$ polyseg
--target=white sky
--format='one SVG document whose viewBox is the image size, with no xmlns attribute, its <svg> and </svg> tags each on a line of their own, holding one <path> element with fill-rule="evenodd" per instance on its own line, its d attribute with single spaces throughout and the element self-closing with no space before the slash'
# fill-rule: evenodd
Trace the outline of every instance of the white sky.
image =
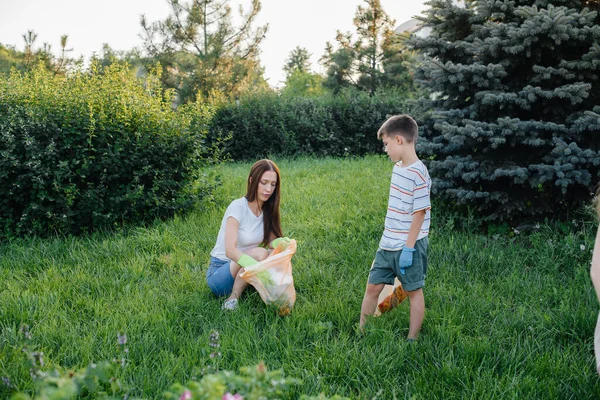
<svg viewBox="0 0 600 400">
<path fill-rule="evenodd" d="M 0 0 L 0 44 L 15 45 L 20 51 L 24 48 L 22 35 L 28 30 L 34 30 L 38 35 L 36 45 L 41 47 L 44 42 L 51 44 L 53 52 L 57 55 L 60 48 L 60 35 L 69 34 L 68 47 L 73 49 L 72 56 L 84 55 L 87 61 L 92 53 L 101 51 L 103 43 L 108 43 L 114 50 L 125 50 L 141 46 L 141 28 L 139 22 L 141 14 L 146 14 L 148 21 L 163 19 L 168 15 L 169 9 L 166 0 Z M 268 23 L 269 29 L 261 45 L 261 62 L 265 69 L 265 76 L 272 86 L 279 86 L 285 77 L 282 68 L 290 52 L 297 46 L 305 47 L 311 53 L 312 69 L 317 72 L 323 72 L 318 60 L 324 53 L 326 41 L 334 42 L 336 30 L 355 32 L 352 21 L 358 5 L 364 5 L 364 0 L 262 0 L 262 9 L 255 27 Z M 424 0 L 381 0 L 383 8 L 396 22 L 396 26 L 422 12 Z M 233 0 L 232 5 L 242 2 L 248 8 L 250 1 Z"/>
</svg>

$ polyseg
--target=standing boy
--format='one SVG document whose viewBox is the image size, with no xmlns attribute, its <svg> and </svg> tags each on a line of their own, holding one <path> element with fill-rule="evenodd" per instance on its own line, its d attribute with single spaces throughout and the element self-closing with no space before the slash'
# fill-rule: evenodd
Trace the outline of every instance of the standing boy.
<svg viewBox="0 0 600 400">
<path fill-rule="evenodd" d="M 423 291 L 427 269 L 427 258 L 428 236 L 430 221 L 430 195 L 431 181 L 427 169 L 417 156 L 415 146 L 418 135 L 418 127 L 414 119 L 407 115 L 398 115 L 390 118 L 383 124 L 377 133 L 377 137 L 383 141 L 385 151 L 395 164 L 393 169 L 384 231 L 370 271 L 366 290 L 361 307 L 360 327 L 363 328 L 369 316 L 373 315 L 377 306 L 378 297 L 386 284 L 393 285 L 395 276 L 399 279 L 410 300 L 410 322 L 408 340 L 416 340 L 420 331 L 424 316 L 425 307 Z"/>
</svg>

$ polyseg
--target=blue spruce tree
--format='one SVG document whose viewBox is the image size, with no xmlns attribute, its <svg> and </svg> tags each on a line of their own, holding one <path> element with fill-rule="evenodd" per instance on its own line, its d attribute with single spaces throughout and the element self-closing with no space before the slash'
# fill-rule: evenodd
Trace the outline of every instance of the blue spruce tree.
<svg viewBox="0 0 600 400">
<path fill-rule="evenodd" d="M 433 30 L 427 38 L 411 37 L 408 42 L 409 47 L 421 53 L 421 61 L 415 72 L 415 78 L 430 94 L 423 105 L 428 112 L 418 117 L 425 128 L 419 151 L 430 157 L 429 168 L 434 180 L 434 195 L 460 206 L 471 206 L 483 219 L 513 221 L 537 219 L 551 214 L 563 213 L 588 201 L 600 177 L 600 1 L 550 0 L 470 0 L 463 6 L 449 0 L 431 0 L 421 23 Z"/>
</svg>

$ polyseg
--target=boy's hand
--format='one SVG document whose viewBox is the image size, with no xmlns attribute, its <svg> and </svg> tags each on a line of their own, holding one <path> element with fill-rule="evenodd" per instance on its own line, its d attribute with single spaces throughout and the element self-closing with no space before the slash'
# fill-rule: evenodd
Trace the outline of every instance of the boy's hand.
<svg viewBox="0 0 600 400">
<path fill-rule="evenodd" d="M 248 255 L 244 254 L 238 259 L 237 264 L 245 268 L 248 267 L 249 267 L 258 263 L 258 261 Z"/>
<path fill-rule="evenodd" d="M 415 248 L 410 248 L 405 246 L 402 250 L 401 253 L 399 260 L 400 271 L 403 276 L 405 273 L 405 268 L 411 267 L 413 262 L 413 253 L 415 252 Z"/>
<path fill-rule="evenodd" d="M 284 248 L 285 249 L 289 245 L 291 241 L 290 238 L 286 237 L 275 238 L 271 243 L 271 247 L 274 248 L 278 247 L 281 243 L 285 243 Z"/>
</svg>

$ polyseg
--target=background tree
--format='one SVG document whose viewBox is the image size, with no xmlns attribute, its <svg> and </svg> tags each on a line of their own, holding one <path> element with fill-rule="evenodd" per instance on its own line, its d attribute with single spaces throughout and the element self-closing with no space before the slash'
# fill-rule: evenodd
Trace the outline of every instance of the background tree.
<svg viewBox="0 0 600 400">
<path fill-rule="evenodd" d="M 447 0 L 432 0 L 422 22 L 433 29 L 428 38 L 412 37 L 409 42 L 412 48 L 421 52 L 423 60 L 414 74 L 432 93 L 425 108 L 436 110 L 431 120 L 433 127 L 421 142 L 421 151 L 432 157 L 429 167 L 434 180 L 434 195 L 452 203 L 473 207 L 480 216 L 493 220 L 519 220 L 567 212 L 588 199 L 600 177 L 600 29 L 598 13 L 584 6 L 598 9 L 598 3 L 569 0 L 543 1 L 510 0 L 502 1 L 486 0 L 470 1 L 464 9 Z"/>
<path fill-rule="evenodd" d="M 14 46 L 4 45 L 0 44 L 0 73 L 8 74 L 13 67 L 20 71 L 25 70 L 24 53 L 17 50 Z"/>
<path fill-rule="evenodd" d="M 335 93 L 346 87 L 355 86 L 357 82 L 356 81 L 355 61 L 357 52 L 351 43 L 351 33 L 343 34 L 338 31 L 336 39 L 340 46 L 336 50 L 330 42 L 326 43 L 325 54 L 321 57 L 320 61 L 326 69 L 326 74 L 324 80 L 324 86 Z"/>
<path fill-rule="evenodd" d="M 108 67 L 117 63 L 121 64 L 125 63 L 129 66 L 131 71 L 134 76 L 139 77 L 146 76 L 149 72 L 145 67 L 152 64 L 152 60 L 141 56 L 139 49 L 135 48 L 128 50 L 116 50 L 112 48 L 106 43 L 103 43 L 101 54 L 94 53 L 92 57 L 92 64 L 94 64 L 95 72 L 102 75 Z"/>
<path fill-rule="evenodd" d="M 298 46 L 293 50 L 291 51 L 289 55 L 283 68 L 287 76 L 291 75 L 297 71 L 305 73 L 310 72 L 311 64 L 310 59 L 311 55 L 306 48 L 302 48 Z"/>
<path fill-rule="evenodd" d="M 59 73 L 63 74 L 66 73 L 68 66 L 73 62 L 72 58 L 68 57 L 68 53 L 71 53 L 73 50 L 73 48 L 67 49 L 68 39 L 68 35 L 62 35 L 60 42 L 61 48 L 59 57 L 55 59 L 54 66 L 55 73 Z"/>
<path fill-rule="evenodd" d="M 32 30 L 28 30 L 27 33 L 22 35 L 23 39 L 25 43 L 24 54 L 24 62 L 27 69 L 31 68 L 38 60 L 38 55 L 34 54 L 34 45 L 37 39 L 38 34 L 37 34 Z M 39 53 L 39 58 L 47 59 L 46 55 L 43 51 Z M 45 43 L 45 48 L 47 45 Z"/>
<path fill-rule="evenodd" d="M 327 44 L 326 53 L 321 60 L 326 69 L 325 85 L 337 92 L 341 87 L 353 85 L 372 94 L 380 87 L 406 85 L 412 88 L 412 80 L 408 70 L 407 63 L 410 59 L 410 52 L 406 51 L 400 36 L 394 32 L 395 20 L 388 16 L 378 0 L 365 0 L 366 6 L 358 6 L 353 22 L 356 28 L 356 40 L 351 33 L 343 34 L 338 31 L 336 39 L 339 48 L 335 51 L 331 43 Z"/>
<path fill-rule="evenodd" d="M 389 43 L 389 37 L 395 35 L 394 30 L 395 20 L 391 19 L 383 9 L 379 0 L 365 0 L 367 7 L 358 6 L 354 20 L 354 24 L 357 28 L 358 40 L 356 44 L 357 52 L 358 70 L 360 74 L 358 84 L 365 90 L 373 94 L 377 87 L 381 86 L 383 79 L 383 68 L 382 64 L 386 54 L 384 50 L 384 43 Z"/>
<path fill-rule="evenodd" d="M 285 85 L 281 91 L 281 94 L 285 96 L 319 96 L 324 93 L 323 84 L 322 85 L 323 79 L 320 75 L 308 72 L 304 72 L 297 70 L 288 76 L 285 82 Z"/>
<path fill-rule="evenodd" d="M 64 75 L 70 67 L 83 60 L 82 59 L 76 60 L 67 55 L 74 49 L 67 49 L 68 35 L 61 36 L 61 46 L 59 58 L 53 55 L 50 43 L 43 43 L 42 48 L 36 48 L 36 42 L 39 35 L 32 30 L 28 30 L 25 34 L 22 35 L 24 42 L 24 51 L 17 50 L 15 46 L 2 46 L 0 43 L 0 73 L 8 74 L 13 67 L 20 71 L 31 71 L 37 64 L 42 63 L 47 70 L 52 71 L 56 74 Z"/>
<path fill-rule="evenodd" d="M 384 72 L 381 76 L 381 84 L 385 87 L 395 87 L 408 92 L 415 92 L 414 78 L 411 69 L 416 61 L 415 52 L 409 49 L 406 45 L 406 41 L 410 36 L 405 33 L 399 34 L 391 34 L 386 36 L 382 45 L 383 55 L 381 64 Z"/>
<path fill-rule="evenodd" d="M 323 94 L 322 76 L 311 72 L 311 64 L 310 60 L 311 54 L 304 48 L 297 46 L 289 55 L 283 68 L 286 74 L 286 79 L 285 84 L 280 93 L 285 96 L 318 96 Z"/>
<path fill-rule="evenodd" d="M 232 24 L 232 11 L 228 0 L 193 0 L 187 3 L 176 0 L 167 0 L 171 8 L 171 14 L 165 20 L 149 23 L 143 15 L 140 22 L 143 29 L 144 47 L 150 57 L 164 66 L 163 81 L 166 87 L 173 88 L 177 91 L 180 101 L 185 102 L 195 99 L 197 93 L 203 96 L 209 96 L 212 91 L 217 90 L 234 97 L 244 92 L 268 87 L 263 77 L 258 58 L 260 43 L 265 36 L 268 25 L 253 30 L 252 26 L 261 7 L 259 0 L 252 0 L 249 11 L 245 13 L 242 6 L 239 7 L 239 26 Z"/>
</svg>

